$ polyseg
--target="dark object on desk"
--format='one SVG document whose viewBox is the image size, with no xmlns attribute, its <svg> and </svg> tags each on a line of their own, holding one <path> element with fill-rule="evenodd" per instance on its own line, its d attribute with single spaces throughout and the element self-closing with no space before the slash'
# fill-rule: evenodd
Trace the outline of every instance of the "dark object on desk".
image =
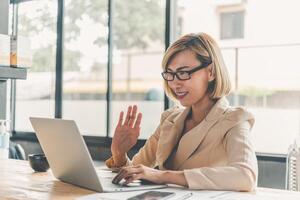
<svg viewBox="0 0 300 200">
<path fill-rule="evenodd" d="M 45 172 L 49 169 L 49 165 L 46 157 L 44 154 L 32 154 L 28 155 L 28 157 L 29 163 L 32 169 L 37 172 Z"/>
<path fill-rule="evenodd" d="M 163 200 L 168 199 L 176 194 L 173 192 L 169 192 L 153 191 L 148 191 L 146 192 L 145 192 L 141 194 L 128 198 L 127 200 Z"/>
</svg>

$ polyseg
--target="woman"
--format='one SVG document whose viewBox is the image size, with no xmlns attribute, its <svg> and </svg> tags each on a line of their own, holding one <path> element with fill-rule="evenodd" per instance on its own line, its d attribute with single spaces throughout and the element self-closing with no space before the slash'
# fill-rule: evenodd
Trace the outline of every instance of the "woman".
<svg viewBox="0 0 300 200">
<path fill-rule="evenodd" d="M 129 106 L 127 112 L 125 120 L 123 120 L 124 112 L 120 113 L 118 124 L 111 145 L 112 157 L 106 161 L 107 167 L 123 167 L 113 181 L 118 182 L 125 178 L 126 184 L 138 179 L 146 180 L 160 184 L 175 184 L 194 189 L 203 189 L 249 191 L 255 188 L 257 180 L 257 161 L 250 137 L 250 131 L 254 123 L 254 117 L 242 107 L 230 107 L 225 97 L 230 92 L 231 86 L 229 77 L 219 48 L 214 40 L 208 35 L 204 33 L 198 34 L 189 34 L 182 37 L 170 46 L 166 52 L 162 61 L 164 84 L 167 95 L 180 103 L 184 108 L 174 107 L 162 113 L 160 124 L 154 133 L 147 141 L 142 149 L 130 161 L 126 154 L 136 144 L 139 134 L 142 114 L 137 112 L 137 106 Z"/>
</svg>

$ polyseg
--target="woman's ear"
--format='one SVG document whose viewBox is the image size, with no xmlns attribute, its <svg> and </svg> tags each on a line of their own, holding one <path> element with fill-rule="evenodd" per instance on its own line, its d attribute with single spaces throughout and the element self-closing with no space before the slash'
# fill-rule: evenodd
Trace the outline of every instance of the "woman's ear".
<svg viewBox="0 0 300 200">
<path fill-rule="evenodd" d="M 211 64 L 210 67 L 209 65 L 207 69 L 208 71 L 208 81 L 210 82 L 214 80 L 215 80 L 215 73 Z"/>
</svg>

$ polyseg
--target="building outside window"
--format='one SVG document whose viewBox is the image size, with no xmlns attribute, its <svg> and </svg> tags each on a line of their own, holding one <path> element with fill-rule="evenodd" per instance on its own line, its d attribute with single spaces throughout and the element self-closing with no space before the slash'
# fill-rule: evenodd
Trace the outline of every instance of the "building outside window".
<svg viewBox="0 0 300 200">
<path fill-rule="evenodd" d="M 244 15 L 245 15 L 244 11 L 241 11 L 237 12 L 228 12 L 220 13 L 220 38 L 223 39 L 242 39 L 244 36 L 244 22 L 245 18 Z"/>
</svg>

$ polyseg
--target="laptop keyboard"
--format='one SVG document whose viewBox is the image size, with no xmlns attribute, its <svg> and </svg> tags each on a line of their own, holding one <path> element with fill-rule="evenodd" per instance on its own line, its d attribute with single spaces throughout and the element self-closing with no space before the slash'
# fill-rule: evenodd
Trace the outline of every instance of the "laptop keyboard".
<svg viewBox="0 0 300 200">
<path fill-rule="evenodd" d="M 98 177 L 105 178 L 111 178 L 111 179 L 117 175 L 117 173 L 114 173 L 110 171 L 102 170 L 96 170 L 96 172 L 98 176 Z"/>
<path fill-rule="evenodd" d="M 113 178 L 118 174 L 107 170 L 96 170 L 98 176 L 102 186 L 103 186 L 103 189 L 107 192 L 113 192 L 126 191 L 130 191 L 152 189 L 164 188 L 168 185 L 158 185 L 151 183 L 153 184 L 146 183 L 145 185 L 144 181 L 137 180 L 133 182 L 126 185 L 123 183 L 126 181 L 122 180 L 119 184 L 113 184 L 112 182 Z"/>
</svg>

